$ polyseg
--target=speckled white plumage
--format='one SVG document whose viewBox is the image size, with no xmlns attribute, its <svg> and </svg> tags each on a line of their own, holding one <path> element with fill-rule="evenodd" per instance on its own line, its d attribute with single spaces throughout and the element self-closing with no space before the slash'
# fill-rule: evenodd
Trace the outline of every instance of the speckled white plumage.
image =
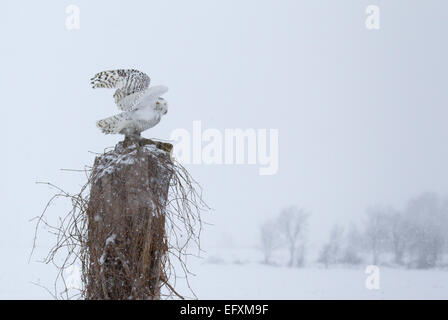
<svg viewBox="0 0 448 320">
<path fill-rule="evenodd" d="M 115 88 L 114 98 L 118 108 L 125 111 L 97 122 L 97 126 L 106 134 L 138 135 L 143 131 L 153 127 L 160 122 L 162 115 L 166 114 L 168 106 L 166 100 L 160 97 L 169 90 L 164 86 L 159 86 L 149 87 L 150 79 L 146 74 L 134 69 L 120 69 L 100 72 L 91 79 L 92 88 Z"/>
</svg>

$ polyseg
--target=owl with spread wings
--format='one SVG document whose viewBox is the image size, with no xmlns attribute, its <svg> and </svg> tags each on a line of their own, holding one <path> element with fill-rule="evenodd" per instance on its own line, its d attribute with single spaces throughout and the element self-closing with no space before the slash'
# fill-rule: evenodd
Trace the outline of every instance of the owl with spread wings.
<svg viewBox="0 0 448 320">
<path fill-rule="evenodd" d="M 93 88 L 114 88 L 116 90 L 113 96 L 116 104 L 122 112 L 116 115 L 97 121 L 97 126 L 106 134 L 122 134 L 126 136 L 140 136 L 141 132 L 153 127 L 160 122 L 162 115 L 166 115 L 168 108 L 168 104 L 161 96 L 168 91 L 167 87 L 161 85 L 157 86 L 149 87 L 150 81 L 149 76 L 144 73 L 134 69 L 119 69 L 97 73 L 91 80 L 91 84 Z"/>
</svg>

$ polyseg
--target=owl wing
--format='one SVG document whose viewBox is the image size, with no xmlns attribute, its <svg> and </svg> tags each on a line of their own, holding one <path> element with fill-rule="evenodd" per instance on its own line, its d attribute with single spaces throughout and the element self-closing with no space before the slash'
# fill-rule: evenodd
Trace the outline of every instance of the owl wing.
<svg viewBox="0 0 448 320">
<path fill-rule="evenodd" d="M 157 101 L 159 97 L 160 97 L 168 91 L 168 89 L 167 87 L 162 85 L 157 85 L 159 86 L 154 86 L 146 90 L 144 97 L 141 100 L 145 102 L 145 106 L 146 104 L 151 105 Z"/>
<path fill-rule="evenodd" d="M 149 86 L 150 82 L 149 76 L 142 72 L 134 69 L 119 69 L 117 70 L 111 70 L 98 73 L 91 79 L 91 84 L 93 88 L 115 88 L 116 90 L 113 96 L 119 109 L 126 111 L 132 110 L 141 100 L 145 96 Z"/>
</svg>

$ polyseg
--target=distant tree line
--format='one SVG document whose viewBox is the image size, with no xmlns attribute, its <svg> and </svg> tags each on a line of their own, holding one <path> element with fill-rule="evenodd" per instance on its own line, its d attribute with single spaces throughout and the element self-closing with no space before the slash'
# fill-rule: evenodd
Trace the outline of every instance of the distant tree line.
<svg viewBox="0 0 448 320">
<path fill-rule="evenodd" d="M 433 193 L 425 193 L 409 200 L 405 208 L 401 211 L 389 206 L 385 207 L 377 206 L 368 209 L 362 224 L 359 229 L 354 226 L 345 234 L 343 228 L 337 225 L 333 227 L 328 241 L 321 249 L 318 261 L 322 263 L 327 267 L 332 264 L 340 263 L 355 264 L 363 262 L 376 265 L 383 264 L 416 268 L 432 268 L 445 265 L 443 259 L 448 247 L 448 198 L 442 198 Z"/>
<path fill-rule="evenodd" d="M 317 261 L 327 267 L 336 264 L 367 264 L 397 266 L 412 268 L 432 268 L 446 266 L 444 259 L 448 250 L 448 197 L 441 197 L 434 193 L 424 193 L 409 200 L 403 210 L 398 210 L 390 206 L 377 206 L 367 209 L 363 219 L 361 225 L 351 224 L 347 229 L 336 223 L 331 230 L 327 242 L 319 249 Z M 304 265 L 307 230 L 309 214 L 295 206 L 283 209 L 277 218 L 265 222 L 261 228 L 261 247 L 264 254 L 264 264 L 277 264 L 273 254 L 280 250 L 287 252 L 289 257 L 287 264 L 292 267 L 299 267 Z"/>
</svg>

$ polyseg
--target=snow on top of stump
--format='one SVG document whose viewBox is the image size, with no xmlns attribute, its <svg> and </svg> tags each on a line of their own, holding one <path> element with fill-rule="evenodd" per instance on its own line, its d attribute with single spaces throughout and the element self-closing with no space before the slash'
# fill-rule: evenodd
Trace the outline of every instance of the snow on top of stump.
<svg viewBox="0 0 448 320">
<path fill-rule="evenodd" d="M 119 142 L 114 150 L 105 153 L 97 157 L 96 164 L 97 162 L 94 179 L 94 183 L 106 175 L 110 175 L 116 171 L 128 166 L 132 166 L 138 162 L 142 162 L 146 161 L 147 157 L 169 156 L 170 154 L 166 151 L 159 148 L 154 144 L 146 144 L 142 146 L 138 146 L 135 144 L 131 144 L 127 146 L 123 146 L 123 142 Z M 158 165 L 160 170 L 165 170 L 170 165 L 165 161 L 164 161 Z"/>
</svg>

